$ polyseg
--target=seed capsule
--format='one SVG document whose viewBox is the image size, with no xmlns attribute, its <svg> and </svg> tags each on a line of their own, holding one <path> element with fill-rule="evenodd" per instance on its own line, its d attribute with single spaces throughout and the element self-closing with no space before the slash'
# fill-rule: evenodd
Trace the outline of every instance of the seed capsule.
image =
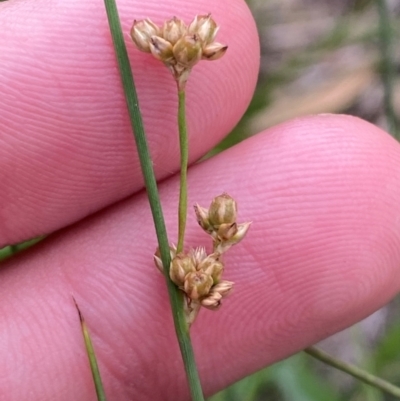
<svg viewBox="0 0 400 401">
<path fill-rule="evenodd" d="M 208 217 L 210 224 L 217 228 L 222 224 L 232 224 L 236 222 L 237 214 L 237 205 L 235 200 L 231 196 L 224 192 L 223 194 L 214 198 L 210 206 L 208 213 Z"/>
<path fill-rule="evenodd" d="M 203 43 L 205 45 L 209 44 L 214 40 L 219 28 L 215 22 L 211 17 L 211 13 L 206 15 L 197 15 L 191 23 L 188 28 L 188 34 L 196 34 L 200 39 Z"/>
<path fill-rule="evenodd" d="M 173 48 L 173 54 L 177 63 L 187 68 L 193 67 L 197 62 L 201 60 L 202 54 L 202 49 L 200 40 L 198 39 L 196 35 L 186 35 L 177 41 Z"/>
<path fill-rule="evenodd" d="M 162 29 L 162 37 L 173 45 L 183 36 L 187 34 L 187 28 L 183 21 L 174 16 L 173 18 L 164 22 Z"/>
<path fill-rule="evenodd" d="M 190 273 L 186 276 L 184 286 L 184 290 L 188 297 L 194 300 L 197 300 L 202 297 L 207 296 L 213 284 L 213 280 L 211 276 L 203 272 L 198 271 Z"/>
<path fill-rule="evenodd" d="M 150 41 L 152 36 L 158 36 L 160 33 L 160 28 L 149 19 L 143 19 L 145 20 L 134 21 L 133 25 L 130 32 L 130 35 L 133 41 L 139 50 L 150 53 Z"/>
</svg>

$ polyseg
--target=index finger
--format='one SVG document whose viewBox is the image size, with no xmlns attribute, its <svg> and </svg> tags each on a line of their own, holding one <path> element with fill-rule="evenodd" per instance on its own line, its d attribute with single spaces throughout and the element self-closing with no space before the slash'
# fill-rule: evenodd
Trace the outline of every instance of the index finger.
<svg viewBox="0 0 400 401">
<path fill-rule="evenodd" d="M 51 232 L 76 221 L 143 188 L 138 161 L 134 147 L 123 93 L 103 4 L 95 0 L 62 2 L 39 0 L 35 2 L 9 2 L 0 4 L 0 23 L 4 37 L 0 45 L 1 62 L 0 67 L 0 129 L 2 144 L 0 148 L 0 246 Z M 194 69 L 187 88 L 187 112 L 191 146 L 190 159 L 192 163 L 215 145 L 235 125 L 249 103 L 255 84 L 259 61 L 256 29 L 250 13 L 243 1 L 203 1 L 201 6 L 194 0 L 180 4 L 173 0 L 160 3 L 154 0 L 141 3 L 124 1 L 118 4 L 124 32 L 128 32 L 133 19 L 151 17 L 157 24 L 177 13 L 188 23 L 196 14 L 210 12 L 221 27 L 217 40 L 229 44 L 229 50 L 224 58 L 214 63 L 203 62 Z M 132 64 L 157 177 L 163 178 L 174 173 L 179 165 L 176 117 L 177 102 L 175 85 L 166 68 L 147 54 L 139 53 L 131 43 L 127 43 Z"/>
</svg>

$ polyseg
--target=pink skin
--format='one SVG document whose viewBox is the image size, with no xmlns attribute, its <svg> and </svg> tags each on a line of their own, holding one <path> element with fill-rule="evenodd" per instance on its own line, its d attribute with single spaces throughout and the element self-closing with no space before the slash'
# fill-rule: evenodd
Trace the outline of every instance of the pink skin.
<svg viewBox="0 0 400 401">
<path fill-rule="evenodd" d="M 0 243 L 5 244 L 60 229 L 39 246 L 3 264 L 0 274 L 1 313 L 0 340 L 0 393 L 7 401 L 72 400 L 96 400 L 72 295 L 77 299 L 90 327 L 109 400 L 187 400 L 188 394 L 162 277 L 150 261 L 156 242 L 148 205 L 142 187 L 102 4 L 93 0 L 71 2 L 38 0 L 31 2 L 14 0 L 0 4 L 0 25 L 6 37 L 0 43 L 0 107 L 0 175 Z M 226 190 L 239 201 L 239 221 L 254 221 L 247 238 L 226 255 L 226 279 L 237 282 L 235 290 L 219 312 L 202 311 L 193 328 L 193 339 L 204 389 L 209 394 L 255 370 L 287 356 L 363 318 L 390 300 L 400 290 L 400 146 L 387 134 L 365 122 L 352 117 L 327 115 L 298 119 L 273 128 L 212 159 L 190 168 L 190 202 L 207 206 L 212 197 Z M 256 80 L 258 47 L 254 25 L 244 4 L 239 1 L 204 1 L 199 11 L 197 1 L 180 3 L 148 1 L 141 5 L 120 1 L 121 14 L 126 31 L 132 19 L 150 15 L 157 22 L 176 13 L 187 19 L 200 12 L 211 11 L 222 27 L 218 39 L 230 45 L 226 59 L 198 65 L 188 87 L 188 108 L 193 162 L 219 140 L 234 126 L 249 101 Z M 158 177 L 167 178 L 160 187 L 171 239 L 176 239 L 177 163 L 177 142 L 174 135 L 176 103 L 170 96 L 175 87 L 161 66 L 129 45 Z M 208 244 L 208 239 L 190 216 L 187 245 Z"/>
<path fill-rule="evenodd" d="M 17 242 L 32 236 L 48 233 L 75 222 L 104 207 L 129 196 L 142 188 L 142 180 L 104 8 L 102 0 L 71 1 L 39 0 L 32 2 L 13 1 L 0 3 L 0 21 L 2 29 L 0 75 L 1 90 L 0 103 L 1 160 L 0 179 L 2 186 L 0 202 L 0 220 L 4 226 L 0 231 L 0 245 Z M 223 43 L 229 43 L 229 50 L 224 58 L 215 62 L 202 62 L 194 69 L 187 88 L 187 109 L 191 142 L 191 162 L 195 161 L 221 140 L 236 124 L 249 104 L 256 82 L 259 62 L 259 50 L 256 29 L 249 10 L 242 1 L 215 2 L 210 0 L 200 7 L 197 0 L 183 2 L 154 0 L 150 1 L 120 1 L 119 6 L 130 57 L 134 71 L 157 176 L 162 179 L 175 173 L 179 167 L 179 150 L 176 135 L 176 119 L 177 103 L 176 86 L 167 69 L 150 55 L 136 50 L 128 35 L 133 20 L 150 16 L 157 24 L 169 18 L 179 10 L 180 16 L 188 22 L 198 13 L 210 12 L 222 27 L 216 38 Z M 230 12 L 226 13 L 228 3 Z"/>
</svg>

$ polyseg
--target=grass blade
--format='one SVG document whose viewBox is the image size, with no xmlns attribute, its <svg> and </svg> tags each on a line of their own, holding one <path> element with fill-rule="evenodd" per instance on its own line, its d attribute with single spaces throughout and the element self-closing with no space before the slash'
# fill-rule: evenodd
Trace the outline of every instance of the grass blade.
<svg viewBox="0 0 400 401">
<path fill-rule="evenodd" d="M 333 367 L 346 373 L 363 382 L 381 390 L 386 393 L 391 395 L 396 398 L 400 398 L 400 387 L 398 387 L 356 366 L 338 359 L 313 346 L 312 346 L 305 349 L 304 352 L 328 365 Z"/>
<path fill-rule="evenodd" d="M 79 316 L 81 327 L 82 333 L 84 338 L 85 346 L 89 360 L 91 370 L 97 396 L 97 401 L 106 401 L 106 398 L 102 382 L 100 373 L 97 362 L 96 356 L 87 326 L 82 314 L 74 298 L 75 305 L 77 309 Z"/>
</svg>

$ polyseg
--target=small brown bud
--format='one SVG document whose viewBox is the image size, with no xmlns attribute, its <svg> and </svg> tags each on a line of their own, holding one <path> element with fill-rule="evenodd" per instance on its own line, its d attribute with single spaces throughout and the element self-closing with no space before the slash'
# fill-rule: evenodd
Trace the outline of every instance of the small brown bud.
<svg viewBox="0 0 400 401">
<path fill-rule="evenodd" d="M 231 196 L 226 193 L 221 194 L 223 195 L 218 196 L 213 199 L 208 212 L 208 217 L 210 224 L 217 228 L 222 224 L 232 224 L 236 222 L 237 212 L 237 207 L 236 202 Z"/>
<path fill-rule="evenodd" d="M 170 272 L 170 277 L 173 282 L 179 287 L 183 287 L 186 275 L 191 272 L 193 272 L 196 270 L 193 261 L 193 257 L 186 255 L 182 252 L 176 255 L 173 259 L 171 263 Z"/>
<path fill-rule="evenodd" d="M 215 42 L 208 45 L 204 47 L 203 46 L 202 59 L 211 61 L 216 60 L 222 57 L 226 52 L 228 48 L 228 46 Z"/>
<path fill-rule="evenodd" d="M 208 210 L 204 208 L 197 204 L 194 207 L 195 212 L 198 224 L 208 233 L 210 233 L 214 230 L 208 219 Z"/>
<path fill-rule="evenodd" d="M 213 284 L 213 280 L 211 276 L 203 272 L 198 271 L 196 272 L 188 273 L 185 279 L 184 286 L 184 290 L 188 297 L 194 300 L 197 300 L 202 297 L 206 296 L 209 292 Z"/>
<path fill-rule="evenodd" d="M 173 62 L 174 58 L 173 53 L 173 48 L 171 43 L 164 39 L 158 36 L 152 36 L 150 42 L 149 47 L 150 45 L 150 50 L 154 57 L 160 60 L 166 64 L 174 63 Z"/>
<path fill-rule="evenodd" d="M 174 16 L 173 18 L 164 22 L 162 29 L 162 37 L 173 45 L 182 37 L 187 34 L 187 28 L 183 21 Z"/>
<path fill-rule="evenodd" d="M 177 41 L 173 48 L 173 54 L 177 63 L 187 68 L 191 68 L 201 59 L 202 55 L 202 49 L 200 40 L 198 39 L 196 35 L 186 35 Z"/>
<path fill-rule="evenodd" d="M 139 50 L 150 53 L 150 40 L 152 36 L 158 36 L 160 32 L 160 28 L 149 19 L 143 19 L 145 20 L 134 21 L 130 33 L 131 38 Z"/>
</svg>

